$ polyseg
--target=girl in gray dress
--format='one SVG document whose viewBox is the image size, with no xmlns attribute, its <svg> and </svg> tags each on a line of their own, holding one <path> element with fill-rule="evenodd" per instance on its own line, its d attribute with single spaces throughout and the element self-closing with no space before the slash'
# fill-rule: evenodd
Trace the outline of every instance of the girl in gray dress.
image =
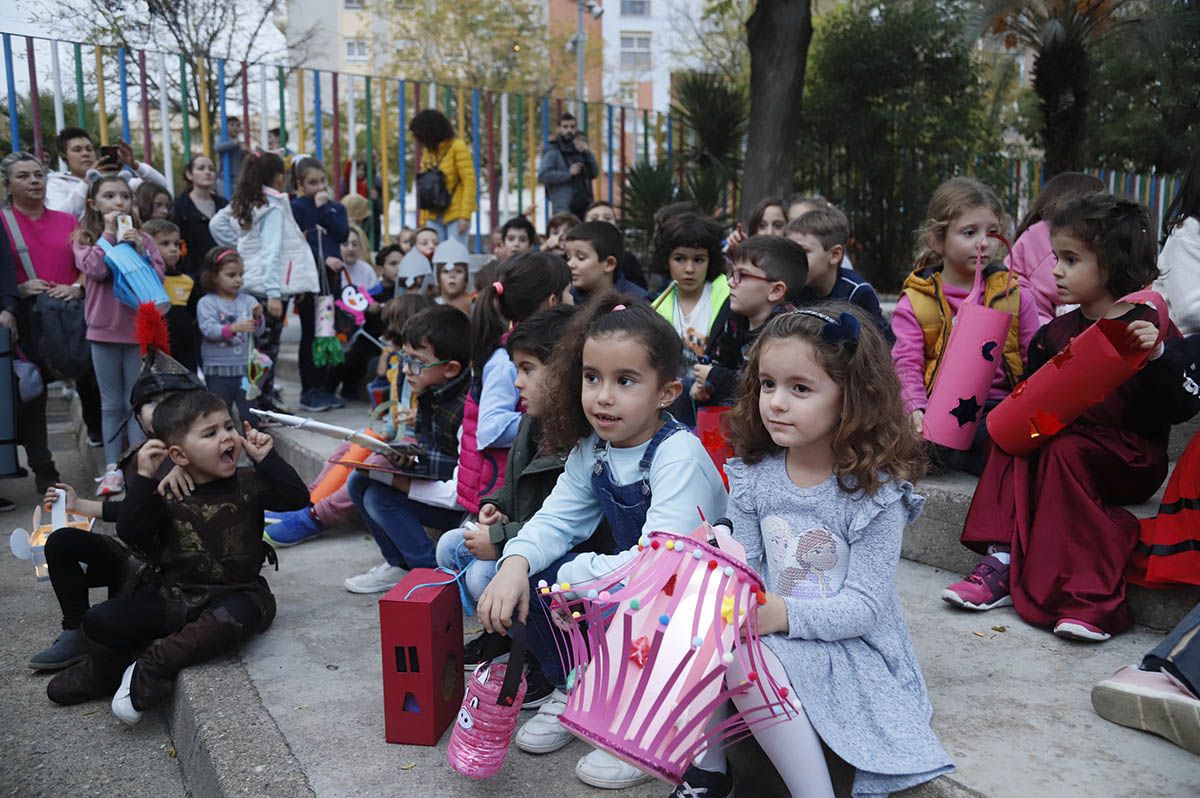
<svg viewBox="0 0 1200 798">
<path fill-rule="evenodd" d="M 794 796 L 834 798 L 821 741 L 856 769 L 853 796 L 881 796 L 917 785 L 954 769 L 930 727 L 931 707 L 894 584 L 903 528 L 920 514 L 924 502 L 911 485 L 925 470 L 920 441 L 903 414 L 899 384 L 884 340 L 871 320 L 849 305 L 830 303 L 817 310 L 801 310 L 773 318 L 751 350 L 738 404 L 730 414 L 731 438 L 739 457 L 727 464 L 731 492 L 728 509 L 735 539 L 745 546 L 747 563 L 759 572 L 767 586 L 767 600 L 758 612 L 758 629 L 766 648 L 763 665 L 803 710 L 788 719 L 753 732 Z M 731 794 L 733 784 L 722 752 L 714 747 L 697 760 L 674 795 L 719 798 Z M 752 691 L 734 700 L 740 712 L 751 712 L 761 699 Z M 726 679 L 741 679 L 734 666 Z"/>
</svg>

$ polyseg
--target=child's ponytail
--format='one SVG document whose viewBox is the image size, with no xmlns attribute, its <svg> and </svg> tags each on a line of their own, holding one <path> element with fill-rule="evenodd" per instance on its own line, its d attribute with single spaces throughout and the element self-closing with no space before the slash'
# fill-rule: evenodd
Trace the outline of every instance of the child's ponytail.
<svg viewBox="0 0 1200 798">
<path fill-rule="evenodd" d="M 239 180 L 230 201 L 230 212 L 244 230 L 249 228 L 253 220 L 254 210 L 266 203 L 262 190 L 273 183 L 278 175 L 284 174 L 285 169 L 282 157 L 270 152 L 253 152 L 246 157 Z"/>
<path fill-rule="evenodd" d="M 479 375 L 484 365 L 498 346 L 510 323 L 518 324 L 543 307 L 551 297 L 559 297 L 570 284 L 570 272 L 564 261 L 556 255 L 542 252 L 533 252 L 518 256 L 503 264 L 497 279 L 483 288 L 477 297 L 472 314 L 472 367 Z"/>
</svg>

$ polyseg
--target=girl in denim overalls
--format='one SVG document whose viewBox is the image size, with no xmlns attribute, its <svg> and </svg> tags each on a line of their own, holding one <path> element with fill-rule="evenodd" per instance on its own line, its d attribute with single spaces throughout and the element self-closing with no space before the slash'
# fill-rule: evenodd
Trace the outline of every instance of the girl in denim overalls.
<svg viewBox="0 0 1200 798">
<path fill-rule="evenodd" d="M 725 511 L 726 493 L 721 478 L 699 440 L 665 411 L 681 392 L 682 345 L 672 326 L 647 305 L 611 292 L 590 302 L 575 318 L 551 356 L 548 395 L 561 398 L 543 422 L 543 448 L 569 453 L 564 471 L 540 511 L 527 522 L 518 536 L 506 544 L 497 574 L 478 602 L 479 616 L 487 631 L 505 631 L 515 614 L 528 624 L 530 643 L 545 676 L 559 688 L 517 734 L 517 746 L 530 753 L 547 753 L 560 749 L 573 738 L 557 721 L 565 706 L 566 679 L 559 665 L 560 646 L 541 601 L 530 602 L 531 587 L 539 580 L 576 582 L 606 573 L 627 560 L 640 535 L 653 530 L 690 531 L 700 523 L 699 511 L 712 520 Z M 601 751 L 593 751 L 577 763 L 576 774 L 587 784 L 615 789 L 636 784 L 651 777 Z M 606 520 L 613 539 L 596 548 L 602 553 L 569 553 L 574 546 L 592 536 L 600 521 Z"/>
</svg>

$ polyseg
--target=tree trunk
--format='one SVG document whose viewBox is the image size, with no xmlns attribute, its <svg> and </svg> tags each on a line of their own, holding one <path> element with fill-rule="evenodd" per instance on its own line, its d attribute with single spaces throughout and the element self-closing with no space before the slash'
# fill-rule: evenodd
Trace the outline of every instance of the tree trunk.
<svg viewBox="0 0 1200 798">
<path fill-rule="evenodd" d="M 1087 120 L 1087 107 L 1091 75 L 1089 55 L 1083 44 L 1054 42 L 1045 47 L 1034 62 L 1033 87 L 1039 98 L 1043 122 L 1041 136 L 1044 149 L 1044 178 L 1048 179 L 1062 172 L 1077 170 L 1083 166 L 1082 156 Z"/>
<path fill-rule="evenodd" d="M 742 218 L 748 217 L 752 208 L 765 197 L 778 196 L 786 200 L 793 187 L 794 155 L 796 131 L 800 120 L 808 49 L 813 34 L 810 0 L 759 0 L 747 23 L 748 45 L 750 53 L 750 107 L 746 153 L 742 184 Z"/>
</svg>

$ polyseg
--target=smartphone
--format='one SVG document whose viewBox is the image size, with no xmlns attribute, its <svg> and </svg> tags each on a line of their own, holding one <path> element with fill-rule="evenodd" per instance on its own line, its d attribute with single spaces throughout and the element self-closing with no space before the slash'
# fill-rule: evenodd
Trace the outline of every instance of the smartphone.
<svg viewBox="0 0 1200 798">
<path fill-rule="evenodd" d="M 101 157 L 115 162 L 119 162 L 119 147 L 116 145 L 106 145 L 100 147 Z"/>
<path fill-rule="evenodd" d="M 117 216 L 117 238 L 118 242 L 124 240 L 125 235 L 133 226 L 133 221 L 131 216 L 127 214 L 121 214 Z"/>
</svg>

